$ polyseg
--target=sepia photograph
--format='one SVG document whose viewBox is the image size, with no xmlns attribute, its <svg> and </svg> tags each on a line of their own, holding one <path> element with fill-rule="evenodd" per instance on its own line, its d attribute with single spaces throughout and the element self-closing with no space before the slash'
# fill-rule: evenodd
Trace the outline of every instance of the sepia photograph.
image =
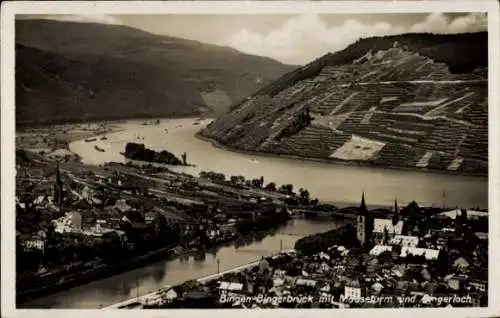
<svg viewBox="0 0 500 318">
<path fill-rule="evenodd" d="M 493 104 L 499 107 L 492 76 L 498 76 L 498 2 L 465 0 L 462 7 L 421 1 L 377 6 L 354 1 L 345 4 L 308 2 L 282 4 L 206 2 L 202 5 L 185 2 L 81 4 L 9 3 L 2 10 L 2 294 L 8 293 L 9 311 L 32 309 L 49 316 L 45 309 L 100 309 L 97 314 L 120 310 L 115 315 L 135 309 L 204 309 L 198 313 L 205 316 L 215 309 L 261 309 L 286 310 L 336 309 L 351 315 L 357 309 L 447 309 L 445 315 L 468 308 L 467 316 L 494 313 L 493 266 L 498 230 L 491 210 L 497 213 L 498 161 L 490 139 Z"/>
</svg>

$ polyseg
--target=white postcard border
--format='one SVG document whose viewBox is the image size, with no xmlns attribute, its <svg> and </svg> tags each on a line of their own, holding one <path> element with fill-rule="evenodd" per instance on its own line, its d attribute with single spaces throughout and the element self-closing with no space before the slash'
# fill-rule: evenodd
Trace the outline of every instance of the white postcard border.
<svg viewBox="0 0 500 318">
<path fill-rule="evenodd" d="M 1 218 L 1 265 L 2 288 L 1 298 L 2 317 L 87 317 L 92 314 L 107 317 L 145 317 L 179 316 L 188 317 L 231 317 L 242 314 L 253 317 L 269 316 L 278 317 L 285 317 L 329 316 L 339 314 L 343 316 L 387 317 L 398 317 L 402 315 L 413 317 L 421 316 L 444 317 L 489 317 L 500 316 L 500 300 L 498 284 L 500 280 L 498 261 L 500 261 L 498 241 L 500 237 L 499 219 L 500 207 L 499 175 L 500 171 L 500 151 L 499 147 L 500 127 L 500 110 L 498 89 L 500 72 L 499 63 L 499 7 L 497 1 L 474 0 L 470 1 L 300 1 L 179 1 L 162 2 L 134 1 L 77 1 L 73 2 L 37 1 L 3 2 L 1 13 L 1 107 L 1 173 L 2 177 L 1 196 L 2 211 Z M 379 309 L 375 310 L 359 309 L 337 309 L 333 311 L 316 309 L 298 310 L 277 309 L 273 310 L 85 310 L 15 310 L 15 256 L 15 215 L 14 211 L 15 185 L 15 99 L 14 67 L 15 59 L 14 22 L 16 14 L 177 14 L 185 13 L 212 14 L 234 14 L 305 13 L 370 13 L 427 12 L 488 12 L 489 52 L 489 209 L 490 216 L 489 223 L 489 308 L 417 309 Z"/>
</svg>

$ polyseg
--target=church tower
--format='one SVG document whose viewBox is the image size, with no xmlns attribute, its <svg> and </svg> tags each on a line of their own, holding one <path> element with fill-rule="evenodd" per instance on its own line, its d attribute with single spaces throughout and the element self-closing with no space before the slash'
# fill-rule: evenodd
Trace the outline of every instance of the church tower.
<svg viewBox="0 0 500 318">
<path fill-rule="evenodd" d="M 59 163 L 57 163 L 56 170 L 56 180 L 54 184 L 54 191 L 53 195 L 54 201 L 59 207 L 61 207 L 63 200 L 63 183 L 60 176 Z"/>
<path fill-rule="evenodd" d="M 357 217 L 357 238 L 361 245 L 363 245 L 370 239 L 371 229 L 371 219 L 370 214 L 366 206 L 364 192 L 362 194 L 361 204 L 359 209 L 359 213 Z"/>
<path fill-rule="evenodd" d="M 397 201 L 397 199 L 395 199 L 394 208 L 394 213 L 392 219 L 392 224 L 395 226 L 399 221 L 400 220 L 399 215 L 399 211 Z"/>
</svg>

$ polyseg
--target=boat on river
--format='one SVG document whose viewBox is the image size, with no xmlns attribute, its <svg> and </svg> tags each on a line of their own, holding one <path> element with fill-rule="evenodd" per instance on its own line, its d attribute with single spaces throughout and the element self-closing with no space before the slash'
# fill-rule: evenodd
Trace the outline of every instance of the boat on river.
<svg viewBox="0 0 500 318">
<path fill-rule="evenodd" d="M 103 152 L 105 152 L 105 149 L 101 148 L 96 145 L 94 146 L 96 147 L 94 147 L 96 151 Z"/>
<path fill-rule="evenodd" d="M 92 142 L 97 140 L 97 138 L 88 138 L 90 139 L 85 139 L 85 142 Z"/>
</svg>

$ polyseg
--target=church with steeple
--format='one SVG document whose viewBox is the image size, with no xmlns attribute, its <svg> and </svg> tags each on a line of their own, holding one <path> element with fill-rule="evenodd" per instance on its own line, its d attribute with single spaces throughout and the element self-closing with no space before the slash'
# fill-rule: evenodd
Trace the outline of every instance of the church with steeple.
<svg viewBox="0 0 500 318">
<path fill-rule="evenodd" d="M 402 235 L 403 233 L 404 221 L 400 219 L 399 211 L 397 201 L 395 199 L 394 208 L 394 212 L 391 219 L 378 218 L 374 218 L 371 212 L 367 209 L 364 192 L 363 192 L 357 220 L 357 238 L 361 245 L 362 245 L 371 240 L 375 244 L 380 244 L 392 238 L 397 235 Z"/>
</svg>

